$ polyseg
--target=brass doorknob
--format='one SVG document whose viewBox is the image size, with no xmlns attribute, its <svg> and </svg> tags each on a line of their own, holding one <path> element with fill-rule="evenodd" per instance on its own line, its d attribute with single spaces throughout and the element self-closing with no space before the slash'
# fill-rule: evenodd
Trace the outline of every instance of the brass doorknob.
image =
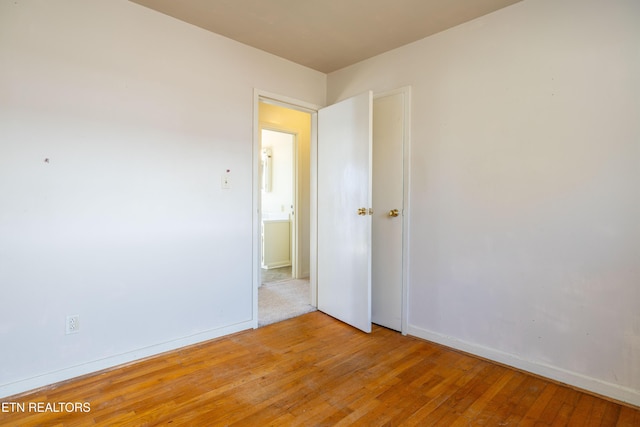
<svg viewBox="0 0 640 427">
<path fill-rule="evenodd" d="M 388 216 L 391 217 L 395 217 L 399 216 L 399 210 L 397 209 L 393 209 L 389 211 Z"/>
<path fill-rule="evenodd" d="M 367 209 L 363 207 L 358 209 L 358 215 L 359 215 L 363 216 L 367 214 Z"/>
</svg>

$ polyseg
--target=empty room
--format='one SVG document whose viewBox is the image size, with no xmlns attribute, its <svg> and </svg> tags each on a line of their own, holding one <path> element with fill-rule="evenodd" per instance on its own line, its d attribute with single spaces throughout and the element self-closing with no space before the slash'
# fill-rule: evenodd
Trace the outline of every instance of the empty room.
<svg viewBox="0 0 640 427">
<path fill-rule="evenodd" d="M 633 0 L 321 1 L 259 0 L 0 0 L 0 309 L 0 425 L 604 425 L 640 425 L 640 2 Z M 304 315 L 260 323 L 262 275 L 270 269 L 286 268 L 288 278 L 304 284 Z M 275 175 L 267 175 L 265 152 L 284 157 L 282 149 L 261 140 L 265 130 L 287 134 L 288 198 L 276 199 Z M 281 227 L 278 262 L 266 263 L 265 219 Z M 278 115 L 285 109 L 304 118 L 305 137 Z"/>
</svg>

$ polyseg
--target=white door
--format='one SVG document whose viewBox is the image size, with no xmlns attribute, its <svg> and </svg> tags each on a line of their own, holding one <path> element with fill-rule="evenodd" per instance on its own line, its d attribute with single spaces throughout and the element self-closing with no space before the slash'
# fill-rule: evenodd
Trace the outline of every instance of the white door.
<svg viewBox="0 0 640 427">
<path fill-rule="evenodd" d="M 392 94 L 375 98 L 373 104 L 373 205 L 374 209 L 372 243 L 372 322 L 400 332 L 402 326 L 403 241 L 403 215 L 404 171 L 403 167 L 404 125 L 404 95 L 401 91 Z"/>
<path fill-rule="evenodd" d="M 372 93 L 368 92 L 322 109 L 318 111 L 317 178 L 317 267 L 318 309 L 340 320 L 366 332 L 371 332 L 371 217 L 370 212 L 372 197 Z"/>
</svg>

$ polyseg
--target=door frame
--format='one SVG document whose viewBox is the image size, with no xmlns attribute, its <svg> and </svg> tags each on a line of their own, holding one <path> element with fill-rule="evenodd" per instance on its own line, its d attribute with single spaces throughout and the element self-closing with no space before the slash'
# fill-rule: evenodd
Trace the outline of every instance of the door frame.
<svg viewBox="0 0 640 427">
<path fill-rule="evenodd" d="M 253 327 L 258 328 L 258 289 L 260 285 L 261 265 L 261 246 L 260 242 L 261 220 L 260 167 L 260 143 L 259 102 L 272 103 L 286 108 L 306 112 L 311 115 L 310 159 L 310 291 L 310 301 L 312 306 L 317 307 L 317 149 L 317 137 L 318 111 L 322 106 L 286 96 L 254 88 L 253 117 L 253 175 L 252 186 L 253 190 L 252 201 L 253 208 L 252 259 L 253 269 L 252 318 Z M 373 94 L 373 99 L 402 92 L 404 100 L 404 121 L 403 162 L 404 185 L 402 222 L 403 226 L 403 249 L 402 310 L 401 333 L 406 336 L 408 328 L 408 294 L 409 272 L 410 228 L 410 191 L 411 89 L 409 85 L 392 90 Z"/>
<path fill-rule="evenodd" d="M 317 241 L 316 215 L 317 211 L 316 195 L 317 133 L 317 111 L 322 107 L 304 101 L 258 89 L 254 89 L 253 116 L 253 136 L 252 199 L 253 211 L 252 256 L 253 273 L 252 312 L 252 321 L 254 329 L 258 327 L 258 289 L 260 285 L 262 248 L 260 240 L 261 226 L 260 162 L 261 156 L 260 132 L 262 128 L 259 117 L 259 102 L 269 103 L 290 109 L 305 112 L 311 114 L 310 157 L 310 258 L 309 263 L 310 301 L 312 306 L 317 307 L 316 253 Z M 300 211 L 297 205 L 295 215 Z M 272 129 L 282 131 L 284 129 Z"/>
</svg>

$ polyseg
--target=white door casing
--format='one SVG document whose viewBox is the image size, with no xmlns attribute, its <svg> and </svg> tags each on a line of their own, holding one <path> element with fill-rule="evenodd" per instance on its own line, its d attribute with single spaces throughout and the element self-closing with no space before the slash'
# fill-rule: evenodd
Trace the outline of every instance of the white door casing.
<svg viewBox="0 0 640 427">
<path fill-rule="evenodd" d="M 372 205 L 372 94 L 370 91 L 319 110 L 318 116 L 317 169 L 317 274 L 318 309 L 340 320 L 366 332 L 371 332 L 371 220 L 370 209 Z"/>
</svg>

